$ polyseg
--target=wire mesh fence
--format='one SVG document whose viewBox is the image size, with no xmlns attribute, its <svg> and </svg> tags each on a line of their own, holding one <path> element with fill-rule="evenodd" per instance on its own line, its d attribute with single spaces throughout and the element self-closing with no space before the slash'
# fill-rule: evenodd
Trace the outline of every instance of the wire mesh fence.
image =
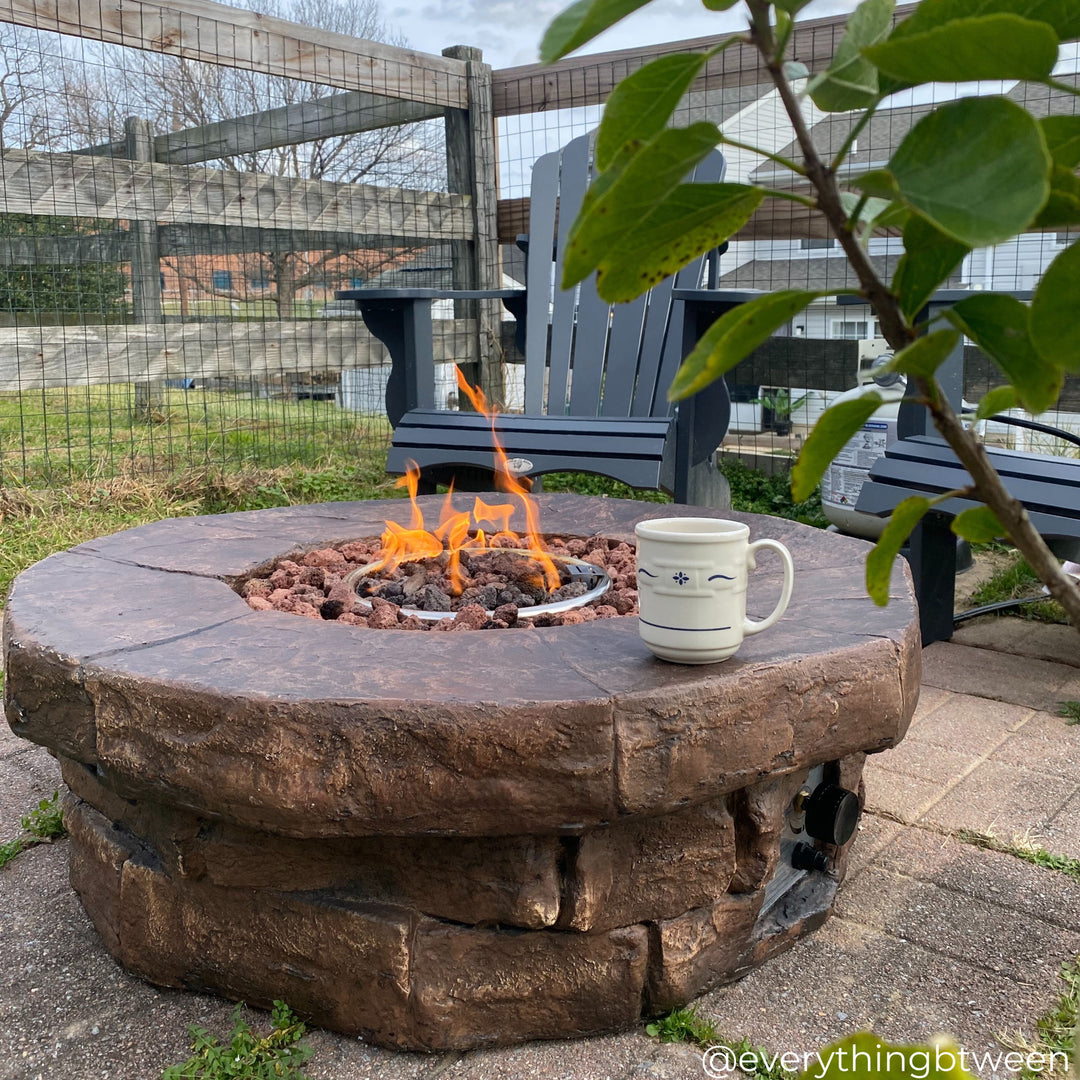
<svg viewBox="0 0 1080 1080">
<path fill-rule="evenodd" d="M 814 302 L 766 345 L 727 376 L 733 402 L 732 424 L 722 450 L 762 469 L 785 468 L 826 406 L 870 381 L 870 366 L 888 349 L 870 305 L 832 294 Z M 536 66 L 495 73 L 495 110 L 499 118 L 500 239 L 509 244 L 526 217 L 530 166 L 535 157 L 597 126 L 605 97 L 620 78 L 660 55 L 714 47 L 718 38 L 566 60 L 547 68 Z M 783 158 L 799 159 L 799 148 L 777 92 L 753 49 L 739 44 L 712 58 L 673 115 L 678 127 L 706 119 L 717 125 L 729 143 L 723 145 L 727 180 L 800 191 L 798 176 L 740 144 L 750 144 Z M 848 261 L 822 216 L 796 204 L 769 199 L 721 256 L 718 286 L 723 289 L 772 291 L 793 288 L 827 292 L 859 288 Z M 849 150 L 840 175 L 883 167 L 915 124 L 937 105 L 968 94 L 1004 94 L 1038 116 L 1075 113 L 1078 98 L 1048 87 L 1019 82 L 924 86 L 892 95 L 864 127 L 861 112 L 823 113 L 804 94 L 801 107 L 817 148 L 830 157 L 846 145 Z M 1053 232 L 1027 234 L 993 249 L 973 251 L 941 286 L 948 291 L 1011 291 L 1027 299 L 1048 265 L 1075 236 Z M 797 24 L 790 55 L 814 73 L 827 67 L 845 32 L 845 17 Z M 1027 429 L 989 422 L 978 425 L 988 442 L 1073 456 L 1077 446 Z M 1005 379 L 973 346 L 966 346 L 964 400 L 973 404 Z M 892 279 L 904 249 L 898 233 L 874 235 L 866 242 L 872 265 L 887 282 Z M 1080 434 L 1080 380 L 1069 378 L 1057 408 L 1038 419 Z M 1054 78 L 1075 86 L 1080 66 L 1076 42 L 1063 46 Z M 513 248 L 504 247 L 504 259 L 514 262 Z"/>
<path fill-rule="evenodd" d="M 370 285 L 523 286 L 524 260 L 516 238 L 526 230 L 532 166 L 538 157 L 595 128 L 613 85 L 653 57 L 703 46 L 686 42 L 494 72 L 486 90 L 482 68 L 468 52 L 430 58 L 387 44 L 376 4 L 299 0 L 260 16 L 210 3 L 81 4 L 77 26 L 53 8 L 2 0 L 0 21 L 0 482 L 60 482 L 81 475 L 316 461 L 345 448 L 385 446 L 390 433 L 382 402 L 389 359 L 340 290 Z M 858 387 L 885 346 L 871 308 L 829 295 L 811 306 L 727 378 L 735 406 L 723 449 L 761 467 L 785 466 L 827 404 Z M 732 242 L 719 263 L 719 288 L 840 290 L 854 285 L 847 260 L 820 216 L 798 204 L 769 200 Z M 804 97 L 805 114 L 819 148 L 833 152 L 850 141 L 847 169 L 861 171 L 883 164 L 932 105 L 964 93 L 1005 93 L 1038 115 L 1074 112 L 1076 97 L 1020 83 L 922 87 L 893 96 L 863 128 L 858 113 L 821 113 Z M 794 133 L 754 50 L 739 44 L 712 58 L 673 117 L 680 126 L 707 118 L 732 140 L 794 157 Z M 435 303 L 436 404 L 458 406 L 451 361 L 461 362 L 508 410 L 522 408 L 523 374 L 507 315 L 490 306 Z M 1071 235 L 1044 232 L 969 255 L 945 284 L 949 289 L 1030 291 Z M 845 30 L 842 18 L 799 24 L 793 55 L 813 72 L 827 66 Z M 726 145 L 727 179 L 793 188 L 798 178 L 739 145 Z M 972 403 L 1002 380 L 969 347 L 964 393 Z M 889 279 L 903 251 L 899 235 L 869 238 L 870 261 Z M 1071 378 L 1049 422 L 1080 432 L 1080 392 Z M 1046 449 L 1044 436 L 989 423 L 986 438 L 1022 448 Z M 1080 65 L 1075 44 L 1063 50 L 1055 77 L 1075 84 Z M 476 135 L 495 133 L 489 159 Z"/>
<path fill-rule="evenodd" d="M 335 291 L 365 284 L 395 283 L 405 273 L 429 281 L 453 272 L 454 244 L 472 238 L 471 211 L 447 169 L 444 113 L 466 104 L 463 64 L 358 40 L 383 36 L 376 3 L 341 6 L 322 0 L 299 0 L 287 12 L 306 26 L 223 8 L 81 6 L 79 27 L 14 3 L 0 10 L 0 150 L 0 481 L 32 482 L 127 469 L 159 472 L 191 467 L 312 461 L 352 443 L 385 443 L 388 433 L 381 397 L 388 361 L 350 305 L 334 301 Z M 463 327 L 451 322 L 443 335 L 449 340 Z"/>
</svg>

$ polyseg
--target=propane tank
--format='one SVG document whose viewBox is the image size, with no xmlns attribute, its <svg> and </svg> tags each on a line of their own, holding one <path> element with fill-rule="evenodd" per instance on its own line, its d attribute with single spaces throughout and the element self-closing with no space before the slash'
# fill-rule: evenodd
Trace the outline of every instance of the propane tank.
<svg viewBox="0 0 1080 1080">
<path fill-rule="evenodd" d="M 881 371 L 893 358 L 887 351 L 874 357 L 868 370 L 860 366 L 860 385 L 839 396 L 832 404 L 856 400 L 872 392 L 879 394 L 885 401 L 841 449 L 825 472 L 821 484 L 822 509 L 826 517 L 844 533 L 876 540 L 885 528 L 888 518 L 859 512 L 854 509 L 862 487 L 871 467 L 897 437 L 897 418 L 906 383 L 905 377 L 898 373 Z"/>
</svg>

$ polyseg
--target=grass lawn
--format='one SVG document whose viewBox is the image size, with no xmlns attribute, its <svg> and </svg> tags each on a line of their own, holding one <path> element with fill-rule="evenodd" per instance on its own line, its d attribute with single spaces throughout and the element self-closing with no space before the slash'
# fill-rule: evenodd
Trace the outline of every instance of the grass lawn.
<svg viewBox="0 0 1080 1080">
<path fill-rule="evenodd" d="M 164 477 L 178 472 L 292 465 L 318 469 L 329 455 L 345 461 L 351 453 L 361 458 L 369 448 L 384 456 L 390 434 L 386 419 L 341 409 L 334 402 L 261 397 L 229 390 L 167 388 L 146 417 L 136 414 L 133 384 L 114 384 L 110 386 L 76 387 L 32 392 L 0 394 L 0 486 L 55 484 L 118 474 Z"/>
</svg>

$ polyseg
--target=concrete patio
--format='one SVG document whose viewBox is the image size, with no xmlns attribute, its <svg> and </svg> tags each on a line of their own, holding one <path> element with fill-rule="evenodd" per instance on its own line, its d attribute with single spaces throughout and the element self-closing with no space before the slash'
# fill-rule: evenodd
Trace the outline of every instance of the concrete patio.
<svg viewBox="0 0 1080 1080">
<path fill-rule="evenodd" d="M 1056 715 L 1059 701 L 1080 699 L 1080 657 L 1075 630 L 1012 619 L 978 621 L 925 651 L 920 709 L 903 745 L 867 762 L 868 807 L 834 917 L 817 933 L 740 982 L 702 997 L 697 1008 L 728 1039 L 746 1038 L 774 1053 L 814 1050 L 843 1035 L 868 1028 L 893 1041 L 925 1040 L 945 1031 L 972 1053 L 1001 1052 L 997 1036 L 1033 1035 L 1035 1022 L 1059 997 L 1058 969 L 1080 955 L 1080 881 L 972 843 L 971 833 L 990 835 L 1007 845 L 1019 838 L 1069 858 L 1080 854 L 1080 730 Z M 65 842 L 26 851 L 0 873 L 4 921 L 4 962 L 0 967 L 0 1080 L 156 1080 L 164 1067 L 187 1058 L 187 1025 L 198 1024 L 224 1035 L 233 1006 L 216 998 L 158 990 L 122 972 L 105 953 L 68 884 Z M 698 1048 L 658 1042 L 637 1031 L 608 1037 L 439 1056 L 393 1053 L 325 1032 L 312 1032 L 311 1080 L 422 1080 L 441 1076 L 474 1080 L 699 1078 L 705 1075 Z M 0 839 L 15 835 L 19 817 L 59 785 L 58 768 L 45 751 L 15 738 L 0 729 Z M 1008 1070 L 987 1066 L 981 1075 L 1006 1077 Z M 265 1013 L 248 1017 L 258 1028 L 269 1025 Z"/>
</svg>

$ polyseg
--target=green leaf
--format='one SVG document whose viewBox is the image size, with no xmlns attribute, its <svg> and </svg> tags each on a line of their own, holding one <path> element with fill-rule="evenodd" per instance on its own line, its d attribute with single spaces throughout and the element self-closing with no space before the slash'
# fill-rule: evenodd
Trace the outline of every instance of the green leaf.
<svg viewBox="0 0 1080 1080">
<path fill-rule="evenodd" d="M 1080 165 L 1080 116 L 1070 115 L 1054 115 L 1041 118 L 1040 124 L 1054 163 L 1068 169 L 1072 169 Z"/>
<path fill-rule="evenodd" d="M 1050 76 L 1058 57 L 1058 38 L 1049 25 L 1010 14 L 995 14 L 954 20 L 921 33 L 907 35 L 865 48 L 862 54 L 886 74 L 908 85 L 937 81 L 950 82 L 985 79 L 1014 79 L 1041 80 Z"/>
<path fill-rule="evenodd" d="M 886 606 L 889 598 L 889 582 L 894 561 L 911 532 L 930 508 L 929 500 L 918 495 L 905 499 L 897 505 L 876 544 L 866 558 L 866 588 L 871 599 L 879 606 Z M 828 1075 L 823 1069 L 819 1075 Z M 812 1070 L 805 1075 L 812 1075 Z"/>
<path fill-rule="evenodd" d="M 1080 223 L 1080 179 L 1070 168 L 1055 164 L 1051 167 L 1050 182 L 1050 193 L 1047 201 L 1030 227 L 1033 230 L 1064 228 Z"/>
<path fill-rule="evenodd" d="M 720 142 L 720 133 L 713 123 L 700 122 L 683 129 L 665 129 L 627 160 L 622 157 L 619 170 L 600 174 L 594 182 L 570 231 L 565 256 L 562 287 L 567 288 L 583 279 L 601 263 L 613 243 L 621 242 L 625 233 L 655 209 L 685 177 Z"/>
<path fill-rule="evenodd" d="M 718 11 L 722 11 L 727 10 L 736 5 L 741 0 L 702 0 L 704 7 L 709 10 Z"/>
<path fill-rule="evenodd" d="M 883 40 L 890 31 L 894 6 L 893 0 L 863 0 L 847 22 L 845 33 L 827 70 L 814 77 L 806 89 L 817 107 L 824 111 L 847 111 L 866 107 L 874 101 L 879 91 L 877 68 L 861 54 L 861 50 Z"/>
<path fill-rule="evenodd" d="M 612 165 L 618 152 L 627 142 L 636 139 L 647 142 L 665 128 L 673 110 L 692 84 L 709 56 L 704 53 L 691 53 L 663 57 L 648 64 L 620 82 L 607 100 L 596 140 L 596 163 L 599 170 L 606 170 Z"/>
<path fill-rule="evenodd" d="M 1006 412 L 1019 404 L 1019 396 L 1014 386 L 1008 385 L 995 388 L 989 391 L 980 401 L 975 414 L 977 420 L 986 419 L 996 414 Z"/>
<path fill-rule="evenodd" d="M 774 7 L 784 11 L 791 15 L 797 14 L 800 10 L 808 5 L 813 0 L 773 0 Z"/>
<path fill-rule="evenodd" d="M 1001 243 L 1026 228 L 1049 197 L 1050 157 L 1039 125 L 1027 111 L 1004 97 L 971 97 L 946 104 L 923 118 L 906 136 L 890 161 L 889 170 L 905 202 L 941 229 L 972 248 Z M 864 176 L 858 186 L 866 191 Z"/>
<path fill-rule="evenodd" d="M 852 178 L 851 184 L 869 196 L 877 197 L 890 202 L 895 202 L 901 195 L 900 189 L 894 176 L 887 169 L 880 169 L 866 172 Z"/>
<path fill-rule="evenodd" d="M 631 13 L 646 5 L 650 0 L 578 0 L 557 16 L 549 25 L 542 40 L 540 51 L 541 63 L 551 63 L 563 57 L 598 35 Z"/>
<path fill-rule="evenodd" d="M 598 266 L 597 291 L 608 303 L 631 300 L 687 263 L 693 258 L 717 247 L 745 225 L 764 198 L 764 189 L 740 184 L 682 184 L 632 228 L 625 229 L 604 255 Z"/>
<path fill-rule="evenodd" d="M 959 537 L 975 543 L 988 543 L 998 538 L 1007 537 L 1007 533 L 994 513 L 989 507 L 982 506 L 966 509 L 953 519 L 949 528 Z"/>
<path fill-rule="evenodd" d="M 899 261 L 892 283 L 892 291 L 899 298 L 901 309 L 909 321 L 913 320 L 941 283 L 945 281 L 970 250 L 968 246 L 942 232 L 927 220 L 912 214 L 904 227 L 904 254 Z"/>
<path fill-rule="evenodd" d="M 969 337 L 1003 372 L 1016 390 L 1022 405 L 1032 413 L 1043 412 L 1055 403 L 1062 388 L 1064 376 L 1060 368 L 1039 354 L 1031 342 L 1029 308 L 1012 296 L 981 292 L 959 302 L 945 313 L 950 322 Z"/>
<path fill-rule="evenodd" d="M 852 192 L 845 191 L 840 193 L 841 204 L 849 218 L 859 208 L 858 224 L 869 230 L 891 228 L 903 228 L 911 216 L 911 212 L 900 203 L 877 197 L 864 197 Z"/>
<path fill-rule="evenodd" d="M 1080 295 L 1080 245 L 1074 243 L 1057 256 L 1045 272 L 1037 287 L 1030 310 L 1030 335 L 1033 345 L 1045 360 L 1070 372 L 1080 372 L 1080 320 L 1077 316 L 1077 299 Z"/>
<path fill-rule="evenodd" d="M 1080 36 L 1080 6 L 1073 0 L 923 0 L 910 17 L 896 27 L 892 35 L 893 39 L 925 32 L 952 21 L 973 17 L 1001 14 L 1014 14 L 1026 19 L 1048 24 L 1062 42 Z"/>
<path fill-rule="evenodd" d="M 722 315 L 702 337 L 695 348 L 684 360 L 668 392 L 669 401 L 681 400 L 700 390 L 725 373 L 771 336 L 778 329 L 806 307 L 812 300 L 835 293 L 822 291 L 781 290 L 744 303 Z"/>
<path fill-rule="evenodd" d="M 794 501 L 801 502 L 809 498 L 820 481 L 825 470 L 845 444 L 863 425 L 883 403 L 883 398 L 875 390 L 855 400 L 835 404 L 826 409 L 812 429 L 791 472 L 791 488 Z"/>
<path fill-rule="evenodd" d="M 933 379 L 937 369 L 955 348 L 960 336 L 956 330 L 944 329 L 929 333 L 921 337 L 895 355 L 892 361 L 885 367 L 885 371 L 898 371 L 908 375 L 929 379 Z"/>
</svg>

